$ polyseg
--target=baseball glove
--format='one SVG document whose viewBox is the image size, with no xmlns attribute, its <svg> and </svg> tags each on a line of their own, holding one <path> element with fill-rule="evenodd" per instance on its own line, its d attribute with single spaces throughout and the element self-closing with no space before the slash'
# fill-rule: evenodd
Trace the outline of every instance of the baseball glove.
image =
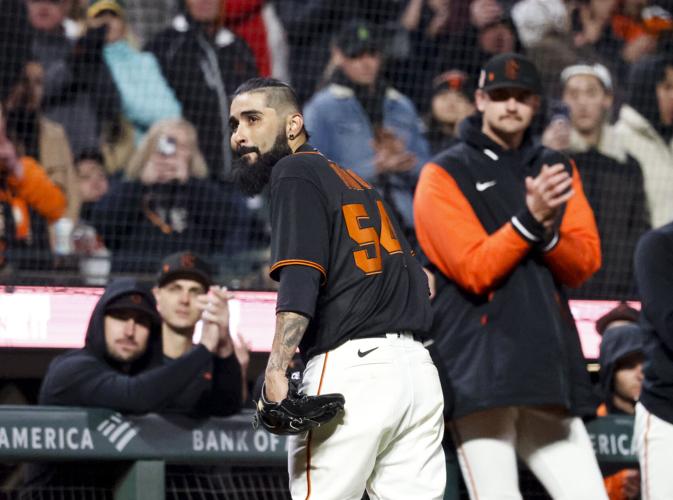
<svg viewBox="0 0 673 500">
<path fill-rule="evenodd" d="M 345 400 L 342 394 L 331 394 L 315 396 L 309 396 L 290 390 L 287 397 L 278 403 L 266 400 L 264 386 L 261 393 L 256 406 L 256 413 L 253 419 L 253 426 L 256 430 L 260 424 L 269 432 L 280 435 L 298 434 L 319 426 L 333 419 L 339 412 L 343 411 Z"/>
</svg>

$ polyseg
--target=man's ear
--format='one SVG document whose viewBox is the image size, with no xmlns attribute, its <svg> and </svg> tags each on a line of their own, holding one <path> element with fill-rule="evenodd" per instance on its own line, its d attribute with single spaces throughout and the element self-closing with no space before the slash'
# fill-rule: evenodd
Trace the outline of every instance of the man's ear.
<svg viewBox="0 0 673 500">
<path fill-rule="evenodd" d="M 159 288 L 156 286 L 155 285 L 152 289 L 152 293 L 155 299 L 156 303 L 157 310 L 159 310 L 159 297 L 160 293 L 159 292 Z"/>
<path fill-rule="evenodd" d="M 475 92 L 475 105 L 478 111 L 483 113 L 486 105 L 487 97 L 486 93 L 482 90 L 478 88 Z"/>
<path fill-rule="evenodd" d="M 300 135 L 303 130 L 304 126 L 303 116 L 298 112 L 294 112 L 289 115 L 287 119 L 286 126 L 286 134 L 289 140 L 292 140 Z"/>
<path fill-rule="evenodd" d="M 344 53 L 340 49 L 333 45 L 331 48 L 331 57 L 328 66 L 335 67 L 340 67 L 343 62 L 345 58 Z"/>
</svg>

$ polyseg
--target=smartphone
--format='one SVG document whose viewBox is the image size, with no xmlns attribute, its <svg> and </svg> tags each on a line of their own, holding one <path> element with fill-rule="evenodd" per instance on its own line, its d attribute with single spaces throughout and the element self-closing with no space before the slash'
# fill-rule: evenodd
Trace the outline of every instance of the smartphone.
<svg viewBox="0 0 673 500">
<path fill-rule="evenodd" d="M 558 120 L 566 122 L 570 122 L 570 111 L 568 106 L 562 101 L 558 100 L 555 100 L 550 103 L 547 114 L 549 118 L 548 123 L 552 123 Z"/>
<path fill-rule="evenodd" d="M 175 138 L 165 134 L 162 134 L 159 138 L 157 144 L 157 150 L 161 155 L 169 157 L 175 155 L 177 148 L 177 142 Z"/>
</svg>

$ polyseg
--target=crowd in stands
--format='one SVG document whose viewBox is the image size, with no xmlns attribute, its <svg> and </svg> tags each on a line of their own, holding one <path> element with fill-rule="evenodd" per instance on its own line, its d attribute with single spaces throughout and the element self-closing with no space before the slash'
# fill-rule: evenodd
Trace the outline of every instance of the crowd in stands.
<svg viewBox="0 0 673 500">
<path fill-rule="evenodd" d="M 633 257 L 640 237 L 673 221 L 673 2 L 669 0 L 83 0 L 0 0 L 0 281 L 17 283 L 35 271 L 45 280 L 47 270 L 75 274 L 89 284 L 106 284 L 110 275 L 156 275 L 157 270 L 190 267 L 190 272 L 168 281 L 163 270 L 152 297 L 130 280 L 110 285 L 93 315 L 84 350 L 53 363 L 39 398 L 45 404 L 108 406 L 121 411 L 196 410 L 223 415 L 240 409 L 247 356 L 235 351 L 227 330 L 226 291 L 210 289 L 210 307 L 203 298 L 218 275 L 239 257 L 254 259 L 241 273 L 261 273 L 269 238 L 264 194 L 248 200 L 235 188 L 229 134 L 229 99 L 236 88 L 250 77 L 272 75 L 292 83 L 303 106 L 310 143 L 336 163 L 353 170 L 382 193 L 412 243 L 417 244 L 413 199 L 422 166 L 469 132 L 480 68 L 493 56 L 511 51 L 525 54 L 536 64 L 543 81 L 542 111 L 531 123 L 531 140 L 564 154 L 578 171 L 600 235 L 601 269 L 581 287 L 567 289 L 570 298 L 638 299 Z M 622 306 L 597 327 L 603 336 L 601 383 L 605 398 L 599 414 L 634 413 L 642 382 L 643 347 L 634 311 Z M 95 366 L 111 388 L 137 397 L 97 400 L 94 391 L 70 390 L 73 369 L 89 385 L 97 382 L 77 365 Z M 610 498 L 637 498 L 640 480 L 631 469 L 605 479 Z M 189 400 L 172 400 L 171 387 L 150 384 L 169 373 L 174 384 L 196 385 Z M 140 338 L 117 347 L 124 352 L 137 348 L 138 354 L 111 354 L 107 328 Z M 190 311 L 184 325 L 171 324 L 171 310 L 180 299 Z M 205 314 L 206 325 L 199 347 L 192 349 L 193 324 Z M 209 398 L 219 388 L 228 393 L 213 407 Z M 186 253 L 186 248 L 206 256 L 214 267 Z"/>
<path fill-rule="evenodd" d="M 220 271 L 234 255 L 262 255 L 268 242 L 264 197 L 245 200 L 231 187 L 233 178 L 228 119 L 229 95 L 249 77 L 273 75 L 292 82 L 305 108 L 307 125 L 313 144 L 338 163 L 353 169 L 385 195 L 411 240 L 415 241 L 412 199 L 422 164 L 457 140 L 460 122 L 474 112 L 473 95 L 479 70 L 488 57 L 510 51 L 525 53 L 536 63 L 545 84 L 544 111 L 535 121 L 532 133 L 547 145 L 574 157 L 599 224 L 605 260 L 601 272 L 574 294 L 578 297 L 633 298 L 632 258 L 635 241 L 647 228 L 661 226 L 673 217 L 672 169 L 673 66 L 668 63 L 673 36 L 673 7 L 668 0 L 548 0 L 469 0 L 341 1 L 296 1 L 139 0 L 3 0 L 5 27 L 1 27 L 3 106 L 7 135 L 18 155 L 32 158 L 67 201 L 63 213 L 43 213 L 24 198 L 20 211 L 15 193 L 4 214 L 3 274 L 14 276 L 53 269 L 78 272 L 53 254 L 76 253 L 85 282 L 106 282 L 108 272 L 150 272 L 165 250 L 178 250 L 186 244 L 214 258 Z M 155 128 L 179 123 L 189 136 L 189 148 L 165 146 L 176 138 Z M 87 276 L 81 263 L 91 257 L 112 260 L 112 266 L 98 266 L 102 276 Z M 157 174 L 169 162 L 190 162 L 189 175 Z M 57 249 L 58 240 L 85 239 Z M 54 225 L 62 217 L 72 223 Z M 196 162 L 204 171 L 191 171 Z"/>
</svg>

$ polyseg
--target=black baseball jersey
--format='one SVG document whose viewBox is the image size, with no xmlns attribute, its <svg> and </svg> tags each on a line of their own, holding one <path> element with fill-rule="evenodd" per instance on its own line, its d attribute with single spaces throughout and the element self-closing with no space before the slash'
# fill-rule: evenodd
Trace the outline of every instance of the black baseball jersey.
<svg viewBox="0 0 673 500">
<path fill-rule="evenodd" d="M 426 276 L 388 208 L 375 189 L 350 170 L 345 170 L 330 161 L 306 143 L 296 153 L 284 158 L 274 166 L 271 181 L 272 256 L 271 278 L 278 280 L 282 267 L 293 265 L 307 266 L 320 272 L 322 278 L 315 311 L 300 345 L 301 352 L 308 357 L 330 350 L 351 339 L 370 337 L 393 331 L 409 330 L 422 335 L 430 329 L 432 317 Z"/>
</svg>

